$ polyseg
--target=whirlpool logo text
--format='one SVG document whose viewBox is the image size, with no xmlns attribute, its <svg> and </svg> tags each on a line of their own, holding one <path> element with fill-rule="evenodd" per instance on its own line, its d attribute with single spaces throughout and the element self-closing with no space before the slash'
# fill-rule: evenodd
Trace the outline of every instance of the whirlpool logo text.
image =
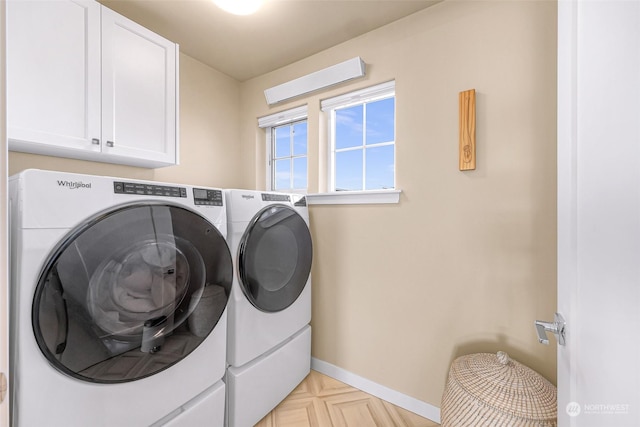
<svg viewBox="0 0 640 427">
<path fill-rule="evenodd" d="M 87 183 L 80 181 L 69 181 L 57 180 L 58 186 L 65 187 L 69 189 L 91 189 L 92 183 Z"/>
</svg>

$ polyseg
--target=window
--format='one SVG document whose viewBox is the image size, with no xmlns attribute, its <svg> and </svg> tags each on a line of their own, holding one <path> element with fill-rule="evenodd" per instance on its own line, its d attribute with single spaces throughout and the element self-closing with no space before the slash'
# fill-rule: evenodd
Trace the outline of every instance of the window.
<svg viewBox="0 0 640 427">
<path fill-rule="evenodd" d="M 307 107 L 305 106 L 264 117 L 259 119 L 259 126 L 266 129 L 267 157 L 267 189 L 275 191 L 284 191 L 307 192 L 308 176 L 307 172 L 308 166 L 307 154 L 308 150 L 307 125 Z"/>
<path fill-rule="evenodd" d="M 272 133 L 272 185 L 272 190 L 282 190 L 307 189 L 307 119 L 273 128 Z"/>
<path fill-rule="evenodd" d="M 383 84 L 322 101 L 322 110 L 329 114 L 330 138 L 330 156 L 329 187 L 330 191 L 357 191 L 395 189 L 395 81 Z"/>
</svg>

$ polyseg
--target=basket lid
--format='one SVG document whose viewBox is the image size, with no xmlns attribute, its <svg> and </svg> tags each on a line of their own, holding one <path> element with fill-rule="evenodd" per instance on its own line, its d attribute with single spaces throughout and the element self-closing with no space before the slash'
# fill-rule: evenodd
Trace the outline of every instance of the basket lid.
<svg viewBox="0 0 640 427">
<path fill-rule="evenodd" d="M 500 413 L 523 419 L 534 420 L 544 420 L 555 419 L 557 415 L 557 388 L 538 373 L 517 361 L 510 359 L 507 353 L 501 351 L 496 354 L 488 353 L 479 353 L 459 357 L 452 363 L 449 380 L 452 387 L 459 387 L 475 401 L 480 401 L 487 406 Z"/>
</svg>

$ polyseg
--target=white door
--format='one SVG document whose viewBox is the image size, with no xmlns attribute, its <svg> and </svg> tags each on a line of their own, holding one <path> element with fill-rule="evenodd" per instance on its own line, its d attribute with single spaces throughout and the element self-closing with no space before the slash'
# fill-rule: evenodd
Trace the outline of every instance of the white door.
<svg viewBox="0 0 640 427">
<path fill-rule="evenodd" d="M 558 346 L 558 413 L 560 426 L 599 427 L 640 426 L 640 0 L 618 0 L 596 1 L 559 0 L 558 63 L 558 310 L 567 322 L 565 346 Z"/>
<path fill-rule="evenodd" d="M 0 217 L 0 319 L 0 426 L 5 427 L 9 425 L 9 412 L 8 385 L 5 379 L 9 376 L 8 343 L 9 339 L 8 330 L 8 243 L 7 176 L 8 170 L 6 161 L 7 155 L 6 124 L 6 92 L 5 67 L 6 63 L 5 52 L 6 40 L 4 31 L 0 31 L 0 152 L 3 160 L 0 164 Z M 0 1 L 0 28 L 5 28 L 6 6 L 5 1 Z"/>
</svg>

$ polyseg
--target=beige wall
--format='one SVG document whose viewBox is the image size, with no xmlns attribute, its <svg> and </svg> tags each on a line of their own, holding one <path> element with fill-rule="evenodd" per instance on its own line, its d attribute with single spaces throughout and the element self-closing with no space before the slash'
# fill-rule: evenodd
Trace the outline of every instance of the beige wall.
<svg viewBox="0 0 640 427">
<path fill-rule="evenodd" d="M 556 5 L 553 1 L 447 1 L 282 69 L 242 84 L 241 138 L 244 167 L 243 186 L 264 188 L 264 134 L 257 127 L 255 118 L 309 102 L 309 178 L 311 191 L 324 190 L 321 177 L 326 169 L 325 125 L 317 107 L 321 99 L 392 79 L 396 79 L 397 113 L 397 185 L 403 192 L 398 205 L 362 206 L 311 206 L 311 218 L 314 243 L 313 290 L 313 356 L 438 407 L 451 360 L 462 354 L 503 350 L 555 382 L 556 360 L 555 346 L 538 345 L 532 321 L 552 318 L 556 304 Z M 355 56 L 361 56 L 367 64 L 367 78 L 273 108 L 266 107 L 262 90 Z M 477 94 L 477 170 L 468 172 L 458 171 L 458 92 L 473 88 Z"/>
<path fill-rule="evenodd" d="M 225 188 L 238 186 L 241 182 L 240 153 L 237 141 L 239 140 L 240 84 L 233 79 L 181 53 L 180 63 L 180 165 L 156 169 L 150 169 L 13 152 L 9 152 L 9 171 L 11 175 L 28 168 L 35 168 L 102 175 L 209 186 Z"/>
</svg>

